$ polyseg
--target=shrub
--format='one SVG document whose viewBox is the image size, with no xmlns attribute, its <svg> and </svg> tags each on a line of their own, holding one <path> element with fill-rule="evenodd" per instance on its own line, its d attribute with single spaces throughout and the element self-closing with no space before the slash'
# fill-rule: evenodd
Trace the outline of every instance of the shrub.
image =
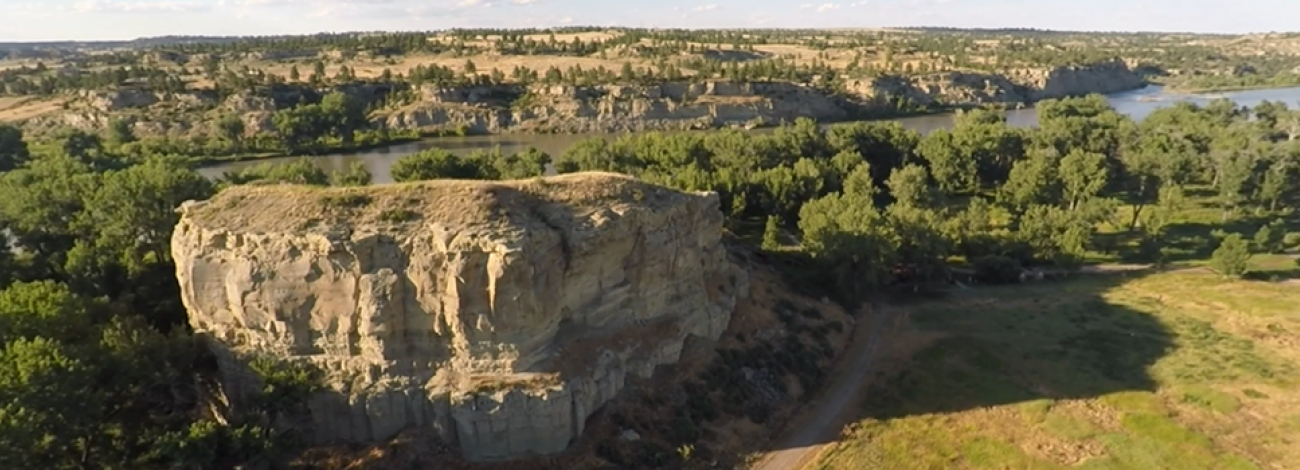
<svg viewBox="0 0 1300 470">
<path fill-rule="evenodd" d="M 1244 275 L 1248 270 L 1248 265 L 1251 255 L 1248 244 L 1240 234 L 1231 234 L 1224 238 L 1221 244 L 1213 253 L 1210 263 L 1215 270 L 1227 277 L 1235 278 Z"/>
<path fill-rule="evenodd" d="M 1019 282 L 1023 267 L 1019 261 L 1004 256 L 992 255 L 976 259 L 973 263 L 976 273 L 976 277 L 979 281 L 992 284 L 1003 284 Z"/>
<path fill-rule="evenodd" d="M 1288 249 L 1300 248 L 1300 232 L 1292 232 L 1286 234 L 1283 241 L 1283 246 Z"/>
</svg>

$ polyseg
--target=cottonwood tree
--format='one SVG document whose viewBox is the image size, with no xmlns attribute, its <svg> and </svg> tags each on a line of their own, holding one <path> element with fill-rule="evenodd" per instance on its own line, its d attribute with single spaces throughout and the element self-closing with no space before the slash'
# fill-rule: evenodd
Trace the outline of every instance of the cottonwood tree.
<svg viewBox="0 0 1300 470">
<path fill-rule="evenodd" d="M 1076 149 L 1060 160 L 1059 174 L 1063 196 L 1069 210 L 1075 210 L 1083 203 L 1099 195 L 1106 187 L 1108 174 L 1105 155 Z"/>
<path fill-rule="evenodd" d="M 896 205 L 918 208 L 932 208 L 937 206 L 940 201 L 940 196 L 930 183 L 928 174 L 924 167 L 912 164 L 896 169 L 887 182 L 888 187 Z"/>
<path fill-rule="evenodd" d="M 997 200 L 1000 204 L 1017 212 L 1023 212 L 1032 205 L 1055 204 L 1061 200 L 1061 186 L 1058 171 L 1060 160 L 1055 150 L 1035 150 L 1027 158 L 1015 163 L 1005 184 L 997 189 Z"/>
</svg>

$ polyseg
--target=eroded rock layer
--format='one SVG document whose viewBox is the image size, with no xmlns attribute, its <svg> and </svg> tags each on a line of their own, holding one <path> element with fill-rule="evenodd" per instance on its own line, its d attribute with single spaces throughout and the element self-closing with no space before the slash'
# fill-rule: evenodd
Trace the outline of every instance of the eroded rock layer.
<svg viewBox="0 0 1300 470">
<path fill-rule="evenodd" d="M 559 452 L 582 432 L 585 419 L 614 396 L 634 377 L 650 377 L 657 366 L 676 362 L 688 337 L 716 339 L 726 328 L 737 297 L 748 289 L 744 271 L 728 263 L 720 240 L 723 222 L 716 195 L 680 193 L 613 174 L 587 173 L 515 182 L 444 181 L 347 189 L 323 189 L 294 186 L 256 186 L 227 189 L 210 201 L 187 204 L 172 242 L 178 277 L 193 328 L 211 338 L 227 387 L 235 397 L 255 383 L 240 361 L 253 353 L 312 363 L 327 372 L 329 390 L 310 401 L 312 430 L 317 441 L 386 439 L 411 426 L 431 428 L 471 459 L 490 460 Z"/>
</svg>

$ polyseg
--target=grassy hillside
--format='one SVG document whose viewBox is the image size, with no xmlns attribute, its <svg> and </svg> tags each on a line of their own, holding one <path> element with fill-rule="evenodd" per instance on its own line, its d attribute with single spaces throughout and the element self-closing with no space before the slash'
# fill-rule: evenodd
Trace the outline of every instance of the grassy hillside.
<svg viewBox="0 0 1300 470">
<path fill-rule="evenodd" d="M 840 443 L 831 446 L 811 468 L 830 469 L 886 468 L 891 469 L 1281 469 L 1300 468 L 1300 307 L 1300 283 L 1228 280 L 1198 267 L 1158 273 L 1079 277 L 1071 280 L 1025 287 L 979 287 L 953 293 L 947 298 L 908 306 L 908 321 L 897 328 L 888 368 L 863 400 L 861 420 L 849 427 Z M 1257 268 L 1277 272 L 1284 258 L 1258 257 Z"/>
</svg>

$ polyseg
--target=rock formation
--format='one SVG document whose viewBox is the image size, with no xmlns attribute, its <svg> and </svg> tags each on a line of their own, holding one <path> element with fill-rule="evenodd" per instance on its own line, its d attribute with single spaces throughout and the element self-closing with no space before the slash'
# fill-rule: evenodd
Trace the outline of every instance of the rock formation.
<svg viewBox="0 0 1300 470">
<path fill-rule="evenodd" d="M 526 89 L 511 86 L 456 89 L 426 88 L 421 93 L 423 100 L 415 106 L 391 114 L 382 122 L 392 128 L 466 127 L 473 132 L 528 132 L 561 133 L 698 129 L 793 121 L 802 116 L 828 121 L 847 119 L 850 115 L 844 104 L 821 91 L 797 84 L 781 82 L 739 83 L 713 81 L 699 83 L 673 82 L 656 85 L 533 86 Z"/>
<path fill-rule="evenodd" d="M 585 173 L 515 182 L 442 181 L 361 188 L 321 189 L 287 185 L 231 187 L 209 201 L 186 203 L 172 241 L 178 276 L 193 329 L 210 339 L 233 403 L 256 382 L 241 362 L 252 353 L 311 363 L 327 372 L 328 391 L 310 400 L 310 420 L 316 441 L 373 441 L 388 438 L 408 427 L 425 427 L 473 460 L 492 460 L 558 452 L 583 432 L 585 420 L 636 377 L 649 378 L 657 366 L 676 362 L 688 338 L 715 339 L 725 330 L 738 297 L 748 294 L 747 273 L 728 262 L 721 241 L 723 219 L 716 195 L 680 193 L 615 174 Z"/>
<path fill-rule="evenodd" d="M 971 72 L 948 72 L 908 77 L 890 76 L 849 82 L 846 86 L 849 92 L 867 102 L 879 102 L 886 105 L 895 100 L 901 98 L 920 106 L 969 106 L 990 103 L 1015 103 L 1026 104 L 1043 100 L 1096 93 L 1108 94 L 1137 89 L 1145 85 L 1144 79 L 1122 62 L 1115 61 L 1085 66 L 1069 66 L 1046 69 L 1025 69 L 1013 71 L 1005 75 Z"/>
</svg>

